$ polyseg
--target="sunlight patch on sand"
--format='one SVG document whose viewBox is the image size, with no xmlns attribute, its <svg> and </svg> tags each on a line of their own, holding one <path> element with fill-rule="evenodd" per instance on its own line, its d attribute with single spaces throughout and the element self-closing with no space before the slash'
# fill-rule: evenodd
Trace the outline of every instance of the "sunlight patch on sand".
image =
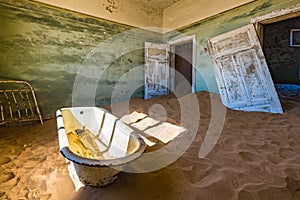
<svg viewBox="0 0 300 200">
<path fill-rule="evenodd" d="M 188 131 L 184 128 L 183 127 L 177 126 L 167 122 L 161 122 L 154 119 L 142 113 L 139 113 L 135 111 L 130 114 L 126 115 L 124 115 L 121 119 L 121 121 L 142 132 L 151 137 L 153 137 L 157 139 L 165 144 L 171 141 L 178 136 Z M 151 141 L 144 135 L 140 135 L 148 146 L 152 146 L 156 144 L 155 143 Z"/>
</svg>

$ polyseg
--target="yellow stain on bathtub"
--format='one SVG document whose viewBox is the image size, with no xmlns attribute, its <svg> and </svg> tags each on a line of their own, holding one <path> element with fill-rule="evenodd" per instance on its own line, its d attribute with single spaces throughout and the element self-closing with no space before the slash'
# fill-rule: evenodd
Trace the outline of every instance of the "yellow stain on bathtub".
<svg viewBox="0 0 300 200">
<path fill-rule="evenodd" d="M 70 132 L 67 134 L 70 147 L 71 151 L 76 154 L 83 157 L 87 158 L 104 160 L 103 154 L 106 152 L 100 152 L 98 147 L 96 143 L 95 144 L 94 136 L 87 130 L 85 130 L 79 137 L 76 132 Z M 134 152 L 138 147 L 138 143 L 131 135 L 129 142 L 126 154 L 128 155 Z"/>
<path fill-rule="evenodd" d="M 70 132 L 67 134 L 71 151 L 76 154 L 83 157 L 88 158 L 95 159 L 99 159 L 103 160 L 104 159 L 103 154 L 103 152 L 100 152 L 96 143 L 95 143 L 91 134 L 89 131 L 85 130 L 79 137 L 75 132 Z"/>
<path fill-rule="evenodd" d="M 113 131 L 112 135 L 108 144 L 101 140 L 101 136 L 105 133 L 102 131 L 108 131 L 101 126 L 98 134 L 94 134 L 84 125 L 87 125 L 78 120 L 71 111 L 67 110 L 62 110 L 64 125 L 67 134 L 69 146 L 71 151 L 77 155 L 82 157 L 99 160 L 114 159 L 118 158 L 111 155 L 110 154 L 109 150 L 111 147 L 113 139 L 117 139 Z M 139 147 L 139 142 L 131 135 L 129 138 L 128 145 L 126 151 L 126 156 L 131 154 L 135 152 Z M 102 124 L 101 122 L 98 124 Z"/>
</svg>

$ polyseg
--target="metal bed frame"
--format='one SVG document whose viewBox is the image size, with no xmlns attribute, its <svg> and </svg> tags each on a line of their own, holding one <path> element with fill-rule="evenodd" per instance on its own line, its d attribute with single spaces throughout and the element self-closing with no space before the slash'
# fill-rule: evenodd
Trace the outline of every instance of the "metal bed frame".
<svg viewBox="0 0 300 200">
<path fill-rule="evenodd" d="M 29 83 L 24 81 L 8 80 L 0 80 L 0 114 L 1 112 L 0 121 L 0 125 L 7 124 L 35 121 L 39 120 L 42 125 L 43 121 L 40 110 L 38 106 L 37 101 L 33 87 Z"/>
</svg>

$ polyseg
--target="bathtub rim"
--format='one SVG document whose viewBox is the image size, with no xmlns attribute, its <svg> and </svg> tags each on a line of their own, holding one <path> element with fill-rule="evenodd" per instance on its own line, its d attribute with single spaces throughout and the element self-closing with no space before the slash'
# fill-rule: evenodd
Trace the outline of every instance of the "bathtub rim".
<svg viewBox="0 0 300 200">
<path fill-rule="evenodd" d="M 124 157 L 111 159 L 107 159 L 103 160 L 88 158 L 83 157 L 76 154 L 70 149 L 69 142 L 67 138 L 67 133 L 66 133 L 63 121 L 63 117 L 61 112 L 63 109 L 86 108 L 96 108 L 108 113 L 112 115 L 110 112 L 102 108 L 96 107 L 64 107 L 66 108 L 61 108 L 57 110 L 56 114 L 57 126 L 57 131 L 59 136 L 59 140 L 60 152 L 65 158 L 77 164 L 92 167 L 116 167 L 128 164 L 128 163 L 132 162 L 142 156 L 146 148 L 146 145 L 144 141 L 135 131 L 131 132 L 131 136 L 138 142 L 138 147 L 135 151 L 128 155 Z M 61 120 L 60 125 L 58 122 L 60 118 Z M 128 125 L 122 122 L 124 125 L 128 126 Z M 129 127 L 132 129 L 130 126 Z"/>
</svg>

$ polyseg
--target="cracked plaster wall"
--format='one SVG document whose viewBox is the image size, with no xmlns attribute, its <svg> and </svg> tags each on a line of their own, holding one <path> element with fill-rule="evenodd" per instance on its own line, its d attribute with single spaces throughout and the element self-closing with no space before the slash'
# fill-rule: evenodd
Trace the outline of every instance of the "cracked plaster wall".
<svg viewBox="0 0 300 200">
<path fill-rule="evenodd" d="M 94 99 L 97 106 L 111 103 L 111 97 L 115 86 L 119 81 L 122 76 L 126 76 L 129 81 L 120 83 L 128 88 L 132 85 L 143 85 L 143 71 L 139 71 L 135 74 L 131 73 L 131 70 L 138 66 L 143 66 L 144 58 L 144 51 L 143 49 L 145 41 L 160 42 L 161 36 L 160 34 L 113 22 L 97 19 L 89 16 L 47 6 L 42 4 L 24 0 L 13 1 L 11 0 L 1 0 L 0 5 L 0 79 L 24 80 L 30 82 L 35 89 L 38 101 L 43 115 L 54 115 L 57 108 L 72 106 L 72 97 L 75 78 L 81 78 L 81 80 L 87 80 L 86 84 L 97 84 Z M 131 96 L 139 97 L 143 97 L 143 86 L 133 91 L 123 90 L 122 98 L 127 99 Z M 103 75 L 94 77 L 103 66 L 108 66 Z M 86 88 L 84 85 L 79 89 L 83 90 L 82 99 L 86 98 L 84 95 Z M 86 77 L 86 73 L 90 73 L 90 77 Z M 126 51 L 120 53 L 121 48 Z M 132 51 L 126 52 L 131 47 Z"/>
<path fill-rule="evenodd" d="M 40 2 L 59 7 L 105 19 L 133 26 L 152 30 L 158 32 L 162 32 L 161 28 L 166 29 L 165 32 L 188 25 L 195 22 L 214 15 L 227 10 L 244 4 L 254 0 L 232 0 L 228 1 L 218 0 L 125 0 L 127 1 L 119 0 L 91 0 L 87 1 L 83 0 L 79 0 L 75 1 L 71 0 L 33 0 Z"/>
<path fill-rule="evenodd" d="M 57 108 L 72 106 L 72 92 L 75 78 L 79 69 L 87 56 L 101 43 L 111 44 L 111 41 L 105 42 L 110 37 L 135 28 L 130 26 L 100 19 L 89 16 L 51 7 L 25 0 L 18 1 L 6 0 L 0 0 L 0 39 L 1 43 L 0 60 L 0 77 L 6 79 L 18 79 L 30 82 L 36 90 L 36 93 L 44 115 L 53 114 Z M 269 13 L 275 10 L 296 4 L 298 0 L 283 1 L 279 0 L 260 0 L 222 13 L 177 30 L 185 35 L 197 35 L 196 91 L 203 90 L 218 93 L 211 61 L 207 49 L 206 42 L 209 38 L 240 27 L 249 24 L 251 18 Z M 96 56 L 99 66 L 106 64 L 101 58 L 110 58 L 114 60 L 99 83 L 95 97 L 97 106 L 110 103 L 110 98 L 115 85 L 123 75 L 128 76 L 133 81 L 143 85 L 143 70 L 133 76 L 129 71 L 137 66 L 143 65 L 144 59 L 143 47 L 145 42 L 162 42 L 161 34 L 139 29 L 133 33 L 121 37 L 117 44 L 129 47 L 135 44 L 139 49 L 127 53 L 120 57 L 116 57 L 117 47 L 98 49 Z M 164 33 L 164 40 L 177 39 L 177 32 Z M 138 88 L 132 96 L 143 97 L 143 88 Z M 130 98 L 129 93 L 123 97 Z"/>
<path fill-rule="evenodd" d="M 163 23 L 164 31 L 168 33 L 168 30 L 172 30 L 180 28 L 196 22 L 212 16 L 223 12 L 231 9 L 245 4 L 254 1 L 252 0 L 232 0 L 228 1 L 220 0 L 182 0 L 169 7 L 164 10 L 163 17 Z"/>
<path fill-rule="evenodd" d="M 146 5 L 150 2 L 145 1 L 129 0 L 88 0 L 90 1 L 80 0 L 75 1 L 73 0 L 34 0 L 36 1 L 58 7 L 63 8 L 97 17 L 120 23 L 126 24 L 131 26 L 140 27 L 145 27 L 145 29 L 149 29 L 154 30 L 149 27 L 162 27 L 162 23 L 163 17 L 162 18 L 163 10 L 161 7 L 155 6 L 150 6 Z"/>
</svg>

